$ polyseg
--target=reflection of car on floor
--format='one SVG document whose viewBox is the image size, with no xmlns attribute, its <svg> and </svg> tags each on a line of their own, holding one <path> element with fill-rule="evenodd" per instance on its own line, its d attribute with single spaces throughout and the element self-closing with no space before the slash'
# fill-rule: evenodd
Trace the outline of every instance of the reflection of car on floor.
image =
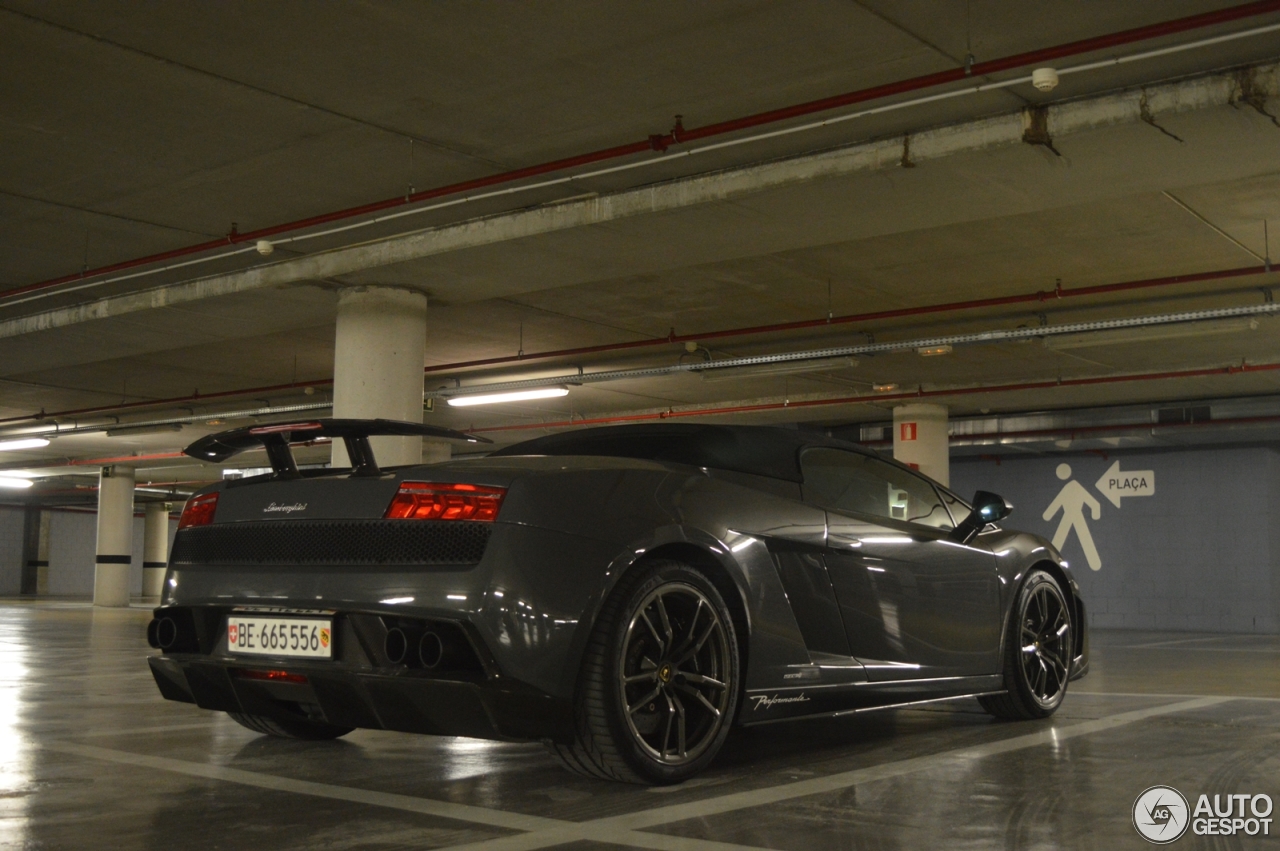
<svg viewBox="0 0 1280 851">
<path fill-rule="evenodd" d="M 732 727 L 974 695 L 998 718 L 1039 718 L 1051 714 L 1088 663 L 1083 607 L 1065 562 L 1043 539 L 994 526 L 1010 510 L 1001 498 L 979 492 L 973 507 L 918 473 L 851 444 L 784 428 L 660 424 L 585 430 L 531 440 L 482 457 L 380 471 L 369 447 L 369 435 L 397 434 L 476 441 L 445 429 L 383 421 L 322 420 L 223 432 L 193 443 L 187 454 L 214 462 L 265 445 L 274 473 L 206 487 L 187 502 L 172 550 L 164 597 L 149 628 L 152 671 L 164 697 L 224 711 L 252 730 L 291 738 L 332 738 L 358 727 L 544 742 L 570 768 L 592 776 L 650 783 L 678 782 L 708 765 Z M 351 468 L 298 471 L 288 445 L 325 438 L 345 440 Z"/>
</svg>

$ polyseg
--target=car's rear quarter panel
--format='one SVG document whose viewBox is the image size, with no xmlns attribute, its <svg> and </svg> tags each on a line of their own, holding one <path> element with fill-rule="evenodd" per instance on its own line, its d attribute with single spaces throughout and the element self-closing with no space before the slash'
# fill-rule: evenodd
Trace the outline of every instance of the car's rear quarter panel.
<svg viewBox="0 0 1280 851">
<path fill-rule="evenodd" d="M 461 481 L 509 488 L 480 563 L 473 565 L 172 565 L 166 585 L 165 605 L 200 606 L 263 605 L 319 608 L 466 621 L 473 625 L 503 674 L 561 701 L 571 699 L 582 654 L 601 603 L 621 576 L 638 560 L 666 553 L 677 558 L 691 547 L 715 562 L 735 586 L 749 637 L 747 687 L 763 687 L 779 681 L 784 667 L 809 660 L 766 546 L 759 542 L 733 552 L 727 539 L 743 533 L 765 536 L 813 524 L 815 515 L 789 499 L 700 473 L 630 459 L 565 457 L 462 461 L 398 471 L 395 477 L 363 481 L 343 478 L 249 483 L 223 488 L 216 523 L 261 522 L 266 508 L 307 503 L 304 511 L 266 513 L 283 524 L 307 520 L 381 517 L 401 481 Z"/>
</svg>

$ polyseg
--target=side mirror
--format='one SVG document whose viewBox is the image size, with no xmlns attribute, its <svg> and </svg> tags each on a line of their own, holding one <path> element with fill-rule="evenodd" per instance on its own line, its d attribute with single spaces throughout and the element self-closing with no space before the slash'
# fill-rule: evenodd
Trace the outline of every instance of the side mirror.
<svg viewBox="0 0 1280 851">
<path fill-rule="evenodd" d="M 1002 497 L 991 492 L 977 491 L 973 499 L 973 509 L 969 516 L 962 521 L 951 534 L 951 539 L 963 544 L 970 543 L 987 524 L 997 522 L 1009 516 L 1014 507 Z"/>
</svg>

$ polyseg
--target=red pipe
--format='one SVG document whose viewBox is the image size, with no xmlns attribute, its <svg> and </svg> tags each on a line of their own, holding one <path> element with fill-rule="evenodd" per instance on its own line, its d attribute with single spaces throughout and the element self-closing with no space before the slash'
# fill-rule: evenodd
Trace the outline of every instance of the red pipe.
<svg viewBox="0 0 1280 851">
<path fill-rule="evenodd" d="M 602 353 L 671 344 L 804 329 L 890 318 L 899 318 L 987 307 L 1012 305 L 1119 292 L 1268 273 L 1266 266 L 1252 266 L 1183 275 L 1178 275 L 1086 287 L 1066 288 L 994 298 L 953 302 L 819 319 L 681 335 L 672 334 L 667 337 L 568 349 L 546 351 L 451 363 L 426 367 L 425 374 L 565 356 Z M 212 393 L 75 409 L 0 419 L 0 424 L 86 415 L 203 401 L 211 399 L 267 393 L 309 386 L 320 387 L 332 385 L 332 378 L 300 383 L 296 382 Z"/>
<path fill-rule="evenodd" d="M 333 378 L 300 383 L 296 382 L 259 387 L 185 396 L 68 410 L 55 412 L 11 417 L 0 419 L 0 424 L 15 422 L 56 418 L 134 409 L 228 397 L 273 392 L 282 390 L 332 385 Z"/>
<path fill-rule="evenodd" d="M 58 466 L 97 466 L 115 464 L 128 464 L 133 462 L 179 458 L 186 457 L 184 452 L 168 452 L 164 453 L 156 453 L 145 455 L 137 455 L 90 459 L 68 459 L 65 465 L 55 465 Z"/>
<path fill-rule="evenodd" d="M 671 335 L 667 337 L 467 361 L 425 367 L 428 374 L 467 368 L 515 363 L 544 358 L 601 353 L 676 343 L 705 341 L 730 337 L 797 330 L 893 318 L 901 318 L 953 311 L 1051 301 L 1057 299 L 1096 295 L 1266 273 L 1272 271 L 1263 266 L 1250 266 L 1209 272 L 1170 276 L 1112 284 L 1065 289 L 1059 284 L 1055 290 L 984 299 L 961 301 L 795 322 L 738 328 L 697 334 Z"/>
<path fill-rule="evenodd" d="M 2 298 L 237 244 L 446 196 L 654 150 L 665 151 L 670 145 L 695 141 L 872 100 L 1026 66 L 1189 31 L 1280 11 L 1280 0 L 1259 1 L 1014 55 L 976 64 L 968 70 L 957 68 L 816 100 L 688 130 L 678 125 L 670 132 L 639 141 L 379 201 L 243 233 L 232 231 L 226 237 L 101 267 L 0 292 Z"/>
<path fill-rule="evenodd" d="M 1142 381 L 1200 377 L 1280 370 L 1280 363 L 1263 364 L 1152 373 L 1097 377 L 950 389 L 836 398 L 790 402 L 696 409 L 573 420 L 488 427 L 467 430 L 472 433 L 534 430 L 733 414 L 848 404 L 861 404 L 929 398 L 1110 384 Z"/>
<path fill-rule="evenodd" d="M 903 393 L 767 404 L 619 416 L 534 424 L 527 424 L 470 429 L 468 433 L 538 429 L 644 421 L 854 403 L 878 402 L 943 396 L 976 394 L 1176 378 L 1200 377 L 1280 370 L 1280 362 L 1193 370 L 1073 379 L 950 390 L 921 391 Z M 1194 423 L 1136 423 L 951 436 L 952 440 L 979 439 L 991 437 L 1012 437 L 1085 434 L 1089 433 L 1175 427 L 1280 422 L 1280 415 L 1228 419 Z M 59 466 L 97 466 L 144 461 L 186 458 L 182 451 L 89 459 L 69 459 Z M 158 483 L 159 484 L 199 484 L 197 482 Z M 865 441 L 868 446 L 888 441 Z"/>
</svg>

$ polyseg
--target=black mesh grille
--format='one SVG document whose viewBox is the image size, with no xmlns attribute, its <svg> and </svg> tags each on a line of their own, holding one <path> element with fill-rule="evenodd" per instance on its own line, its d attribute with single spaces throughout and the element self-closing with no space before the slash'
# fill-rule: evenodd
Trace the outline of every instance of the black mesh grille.
<svg viewBox="0 0 1280 851">
<path fill-rule="evenodd" d="M 488 523 L 381 520 L 338 520 L 330 521 L 292 521 L 244 522 L 180 530 L 175 539 L 170 562 L 175 565 L 217 564 L 222 565 L 468 565 L 480 562 L 493 527 Z"/>
</svg>

